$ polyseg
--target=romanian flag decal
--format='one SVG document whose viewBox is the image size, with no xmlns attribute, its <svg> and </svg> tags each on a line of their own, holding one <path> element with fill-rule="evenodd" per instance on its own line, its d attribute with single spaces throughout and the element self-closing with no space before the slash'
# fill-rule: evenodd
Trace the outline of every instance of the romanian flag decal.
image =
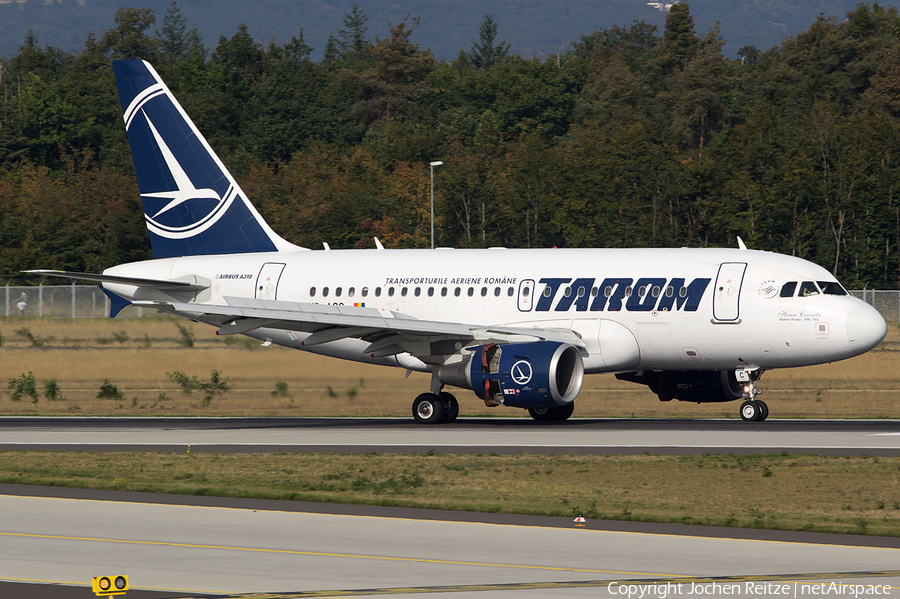
<svg viewBox="0 0 900 599">
<path fill-rule="evenodd" d="M 353 303 L 354 307 L 365 307 L 365 303 L 364 302 L 361 302 L 357 303 Z"/>
</svg>

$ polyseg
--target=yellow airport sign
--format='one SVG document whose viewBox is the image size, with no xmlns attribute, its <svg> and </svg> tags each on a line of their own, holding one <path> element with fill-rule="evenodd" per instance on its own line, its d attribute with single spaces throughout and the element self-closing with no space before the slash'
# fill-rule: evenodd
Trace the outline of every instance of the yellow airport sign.
<svg viewBox="0 0 900 599">
<path fill-rule="evenodd" d="M 92 578 L 92 590 L 98 596 L 107 596 L 124 595 L 129 587 L 128 579 L 127 575 L 114 575 L 110 576 L 101 576 Z"/>
</svg>

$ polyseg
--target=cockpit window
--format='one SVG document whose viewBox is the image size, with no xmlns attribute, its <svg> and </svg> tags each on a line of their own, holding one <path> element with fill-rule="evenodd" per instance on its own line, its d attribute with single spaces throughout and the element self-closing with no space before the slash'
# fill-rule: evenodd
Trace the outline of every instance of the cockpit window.
<svg viewBox="0 0 900 599">
<path fill-rule="evenodd" d="M 797 282 L 786 282 L 782 287 L 780 293 L 780 297 L 784 297 L 788 298 L 793 297 L 795 291 L 797 286 Z"/>
<path fill-rule="evenodd" d="M 818 281 L 818 285 L 821 289 L 824 294 L 829 295 L 841 295 L 839 296 L 847 295 L 846 291 L 840 284 L 836 282 Z"/>
<path fill-rule="evenodd" d="M 800 297 L 807 297 L 817 295 L 821 293 L 815 283 L 810 281 L 805 281 L 801 283 L 798 295 Z"/>
</svg>

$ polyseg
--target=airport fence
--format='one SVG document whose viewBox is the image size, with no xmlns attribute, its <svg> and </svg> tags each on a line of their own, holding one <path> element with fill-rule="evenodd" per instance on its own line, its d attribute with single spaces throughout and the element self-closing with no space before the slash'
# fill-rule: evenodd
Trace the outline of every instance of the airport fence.
<svg viewBox="0 0 900 599">
<path fill-rule="evenodd" d="M 0 314 L 6 317 L 96 318 L 109 316 L 110 300 L 97 285 L 57 285 L 15 286 L 7 284 L 2 289 L 0 297 L 3 302 L 3 310 Z M 146 310 L 142 308 L 128 307 L 122 315 L 135 317 L 158 316 L 158 310 Z"/>
<path fill-rule="evenodd" d="M 877 309 L 888 322 L 895 323 L 900 322 L 900 291 L 894 290 L 853 290 L 848 293 L 862 299 Z"/>
<path fill-rule="evenodd" d="M 7 284 L 3 289 L 4 309 L 2 313 L 5 317 L 16 317 L 25 316 L 36 317 L 89 318 L 106 317 L 109 313 L 109 299 L 96 285 L 60 285 L 14 286 Z M 851 294 L 867 302 L 877 309 L 888 322 L 900 322 L 900 290 L 877 290 L 867 289 L 850 291 Z M 158 311 L 129 307 L 123 316 L 142 317 L 158 317 Z"/>
</svg>

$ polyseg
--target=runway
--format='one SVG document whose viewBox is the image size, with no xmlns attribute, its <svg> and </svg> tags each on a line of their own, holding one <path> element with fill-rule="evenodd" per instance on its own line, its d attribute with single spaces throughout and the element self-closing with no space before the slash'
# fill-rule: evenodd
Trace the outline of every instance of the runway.
<svg viewBox="0 0 900 599">
<path fill-rule="evenodd" d="M 456 423 L 434 426 L 416 425 L 411 419 L 333 418 L 12 418 L 0 418 L 0 450 L 59 451 L 171 451 L 220 452 L 341 452 L 418 453 L 432 451 L 439 453 L 625 454 L 776 453 L 834 455 L 900 456 L 900 420 L 773 420 L 751 424 L 736 420 L 573 419 L 560 423 L 540 423 L 527 419 L 460 419 Z"/>
<path fill-rule="evenodd" d="M 30 599 L 89 597 L 91 576 L 128 573 L 132 588 L 126 596 L 138 599 L 197 597 L 360 597 L 388 595 L 413 599 L 424 594 L 449 593 L 455 599 L 626 596 L 632 587 L 652 597 L 760 595 L 850 594 L 881 589 L 880 595 L 900 593 L 900 539 L 627 522 L 590 522 L 582 530 L 567 519 L 371 507 L 0 485 L 0 596 Z M 636 453 L 769 452 L 900 455 L 900 421 L 770 421 L 758 424 L 724 420 L 574 420 L 549 426 L 518 419 L 463 419 L 451 425 L 426 427 L 401 419 L 157 418 L 0 418 L 0 450 L 184 451 L 294 451 L 508 453 Z"/>
<path fill-rule="evenodd" d="M 148 599 L 152 597 L 246 596 L 267 598 L 388 595 L 412 598 L 436 592 L 450 593 L 453 598 L 573 597 L 620 596 L 622 584 L 671 585 L 668 596 L 688 596 L 698 585 L 714 596 L 725 596 L 722 585 L 737 585 L 741 595 L 748 594 L 746 584 L 756 585 L 757 594 L 773 594 L 774 585 L 787 585 L 791 595 L 815 584 L 888 585 L 888 595 L 900 592 L 900 549 L 807 542 L 818 535 L 750 530 L 764 538 L 740 539 L 713 536 L 718 529 L 706 529 L 707 537 L 573 527 L 571 522 L 507 524 L 491 522 L 489 514 L 480 522 L 278 510 L 278 501 L 243 508 L 26 496 L 0 495 L 0 579 L 19 585 L 0 584 L 0 593 L 14 588 L 17 598 L 78 596 L 71 587 L 86 587 L 93 575 L 128 574 L 133 590 L 127 596 Z M 766 533 L 780 536 L 784 540 L 765 540 Z"/>
</svg>

